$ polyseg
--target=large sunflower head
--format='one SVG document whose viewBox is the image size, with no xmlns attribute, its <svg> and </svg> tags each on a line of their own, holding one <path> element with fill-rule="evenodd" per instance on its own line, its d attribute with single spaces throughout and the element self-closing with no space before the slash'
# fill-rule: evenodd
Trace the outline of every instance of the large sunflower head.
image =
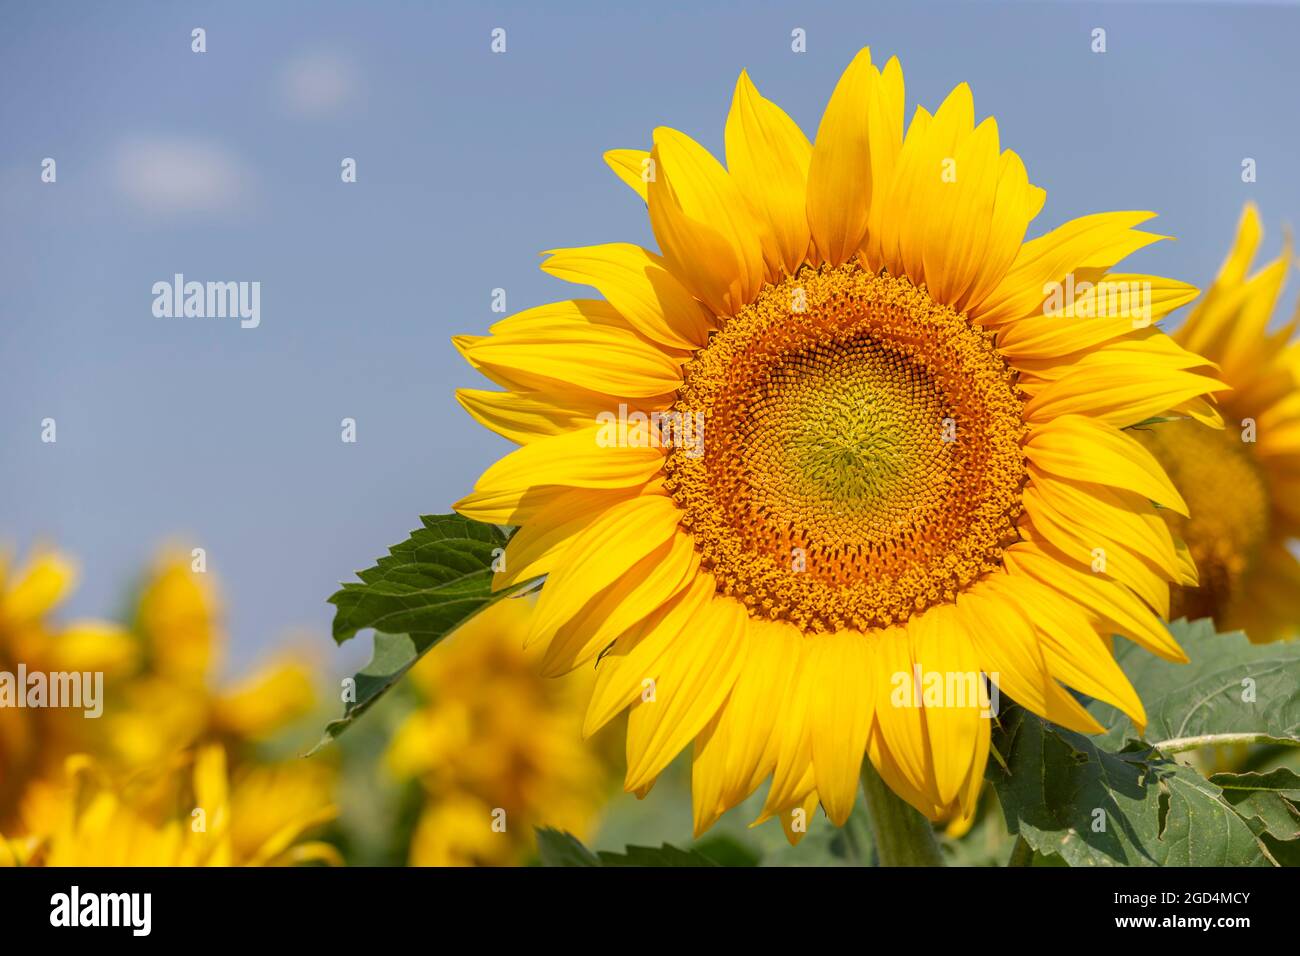
<svg viewBox="0 0 1300 956">
<path fill-rule="evenodd" d="M 1244 628 L 1253 641 L 1264 642 L 1292 636 L 1300 616 L 1300 565 L 1289 546 L 1300 534 L 1300 342 L 1294 339 L 1300 314 L 1273 331 L 1268 330 L 1293 260 L 1289 235 L 1280 255 L 1251 275 L 1250 268 L 1263 234 L 1255 205 L 1245 205 L 1234 244 L 1214 283 L 1173 337 L 1179 344 L 1217 363 L 1220 378 L 1234 389 L 1221 403 L 1226 427 L 1215 431 L 1192 421 L 1181 421 L 1143 431 L 1140 436 L 1164 466 L 1191 508 L 1191 519 L 1169 515 L 1175 532 L 1185 539 L 1200 570 L 1200 587 L 1176 589 L 1173 613 L 1194 617 L 1212 616 L 1221 628 Z"/>
<path fill-rule="evenodd" d="M 1119 632 L 1169 660 L 1182 657 L 1159 618 L 1168 613 L 1168 582 L 1193 583 L 1194 566 L 1155 508 L 1186 509 L 1159 464 L 1125 428 L 1172 413 L 1217 420 L 1206 396 L 1223 386 L 1152 323 L 1196 294 L 1179 281 L 1110 271 L 1120 259 L 1162 237 L 1137 229 L 1149 212 L 1085 215 L 1027 242 L 1025 233 L 1046 199 L 989 118 L 977 124 L 969 88 L 959 85 L 933 114 L 918 107 L 904 133 L 904 78 L 896 59 L 878 69 L 864 49 L 840 78 L 813 142 L 742 73 L 725 127 L 726 167 L 680 131 L 658 128 L 650 151 L 614 150 L 606 160 L 646 201 L 659 253 L 622 243 L 553 251 L 542 269 L 602 294 L 533 308 L 455 342 L 470 363 L 505 391 L 463 390 L 458 398 L 478 421 L 523 446 L 489 468 L 457 509 L 471 518 L 516 526 L 499 586 L 547 575 L 529 638 L 547 644 L 542 667 L 553 675 L 596 663 L 587 733 L 629 707 L 627 789 L 644 794 L 671 759 L 693 740 L 695 823 L 701 831 L 771 776 L 764 817 L 779 816 L 792 840 L 817 802 L 837 824 L 850 814 L 864 753 L 899 794 L 931 818 L 971 811 L 989 748 L 990 686 L 1061 725 L 1088 732 L 1100 729 L 1067 688 L 1113 703 L 1141 725 L 1143 708 L 1109 652 L 1108 635 Z"/>
</svg>

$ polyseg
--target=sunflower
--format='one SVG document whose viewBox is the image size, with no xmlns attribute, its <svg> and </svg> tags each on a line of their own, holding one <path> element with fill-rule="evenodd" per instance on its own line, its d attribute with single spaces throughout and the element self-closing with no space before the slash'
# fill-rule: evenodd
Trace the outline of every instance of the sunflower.
<svg viewBox="0 0 1300 956">
<path fill-rule="evenodd" d="M 136 647 L 126 630 L 114 624 L 97 620 L 81 620 L 62 625 L 50 619 L 74 586 L 77 574 L 73 561 L 56 551 L 47 549 L 34 552 L 23 565 L 13 568 L 7 555 L 0 555 L 0 674 L 15 676 L 21 664 L 28 673 L 103 672 L 110 683 L 136 663 Z M 16 708 L 0 689 L 0 830 L 10 826 L 28 788 L 61 773 L 62 760 L 74 752 L 86 748 L 95 737 L 99 720 L 85 717 L 83 710 L 62 708 Z"/>
<path fill-rule="evenodd" d="M 85 866 L 270 866 L 309 863 L 342 864 L 338 851 L 331 844 L 302 840 L 307 832 L 333 819 L 338 812 L 328 799 L 329 775 L 323 768 L 302 763 L 247 768 L 231 775 L 222 746 L 206 745 L 170 763 L 125 775 L 115 775 L 89 755 L 73 755 L 66 760 L 66 781 L 61 785 L 46 785 L 32 795 L 26 808 L 29 834 L 20 840 L 0 838 L 0 865 Z"/>
<path fill-rule="evenodd" d="M 120 682 L 106 721 L 110 749 L 125 766 L 142 767 L 157 764 L 198 743 L 222 742 L 235 760 L 241 759 L 251 747 L 270 738 L 313 709 L 316 699 L 312 671 L 301 661 L 285 655 L 224 686 L 213 678 L 226 642 L 217 593 L 210 574 L 193 572 L 186 552 L 166 550 L 159 554 L 148 574 L 137 605 L 135 626 L 144 649 L 144 665 L 128 680 Z"/>
<path fill-rule="evenodd" d="M 646 202 L 659 253 L 620 243 L 552 251 L 541 267 L 553 276 L 593 287 L 603 296 L 534 307 L 454 343 L 472 366 L 506 390 L 461 390 L 458 400 L 481 423 L 522 446 L 487 469 L 456 509 L 469 518 L 515 526 L 497 587 L 547 576 L 528 639 L 546 645 L 542 669 L 553 676 L 597 663 L 584 729 L 589 734 L 628 708 L 626 789 L 643 795 L 670 761 L 693 740 L 692 790 L 697 833 L 771 778 L 761 819 L 779 817 L 791 840 L 818 802 L 837 825 L 852 811 L 864 753 L 893 790 L 931 819 L 972 812 L 989 749 L 991 686 L 1056 724 L 1087 733 L 1101 730 L 1067 687 L 1115 705 L 1141 726 L 1144 709 L 1111 655 L 1109 635 L 1121 634 L 1170 661 L 1185 657 L 1160 620 L 1168 612 L 1169 582 L 1195 583 L 1194 565 L 1155 508 L 1187 509 L 1160 466 L 1125 428 L 1170 413 L 1217 421 L 1207 396 L 1224 386 L 1151 323 L 1195 296 L 1195 288 L 1162 277 L 1110 273 L 1120 259 L 1163 237 L 1135 228 L 1153 214 L 1120 211 L 1083 216 L 1027 242 L 1024 234 L 1046 199 L 1014 152 L 1001 150 L 995 120 L 976 122 L 970 89 L 960 84 L 933 114 L 918 107 L 904 135 L 904 76 L 896 59 L 877 69 L 863 49 L 837 83 L 813 143 L 741 73 L 725 128 L 726 167 L 680 131 L 656 128 L 650 151 L 613 150 L 606 161 Z"/>
<path fill-rule="evenodd" d="M 411 842 L 409 862 L 415 866 L 506 865 L 523 862 L 535 852 L 534 827 L 546 825 L 564 829 L 583 839 L 592 831 L 612 777 L 602 756 L 579 743 L 584 704 L 592 685 L 587 674 L 574 674 L 562 680 L 546 680 L 537 673 L 535 655 L 523 651 L 534 601 L 521 599 L 501 601 L 465 624 L 434 654 L 427 655 L 409 675 L 422 702 L 401 724 L 385 757 L 389 769 L 400 779 L 418 779 L 423 792 L 423 805 Z"/>
<path fill-rule="evenodd" d="M 1253 641 L 1262 643 L 1293 636 L 1300 616 L 1300 565 L 1289 545 L 1300 533 L 1300 342 L 1293 340 L 1300 314 L 1272 333 L 1267 330 L 1291 266 L 1292 248 L 1289 235 L 1279 256 L 1248 277 L 1263 232 L 1255 205 L 1245 205 L 1234 244 L 1214 283 L 1173 336 L 1179 344 L 1216 362 L 1220 378 L 1234 389 L 1220 404 L 1228 428 L 1210 430 L 1195 421 L 1178 421 L 1140 432 L 1146 444 L 1163 465 L 1191 508 L 1191 519 L 1166 513 L 1176 534 L 1185 540 L 1200 570 L 1200 587 L 1174 591 L 1174 616 L 1212 617 L 1220 629 L 1244 629 Z"/>
</svg>

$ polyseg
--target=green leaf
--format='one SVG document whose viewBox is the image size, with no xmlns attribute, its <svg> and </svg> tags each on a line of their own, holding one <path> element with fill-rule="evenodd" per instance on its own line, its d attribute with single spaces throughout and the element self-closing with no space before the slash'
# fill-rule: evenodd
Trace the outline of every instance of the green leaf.
<svg viewBox="0 0 1300 956">
<path fill-rule="evenodd" d="M 1021 835 L 1038 854 L 1059 856 L 1070 866 L 1258 866 L 1275 864 L 1264 845 L 1218 786 L 1188 767 L 1175 762 L 1147 746 L 1134 743 L 1117 752 L 1100 749 L 1098 740 L 1051 725 L 1016 705 L 1004 711 L 993 743 L 1007 762 L 1007 771 L 990 761 L 987 775 L 996 788 L 1009 831 Z"/>
<path fill-rule="evenodd" d="M 1209 781 L 1223 790 L 1224 798 L 1229 801 L 1257 835 L 1267 834 L 1276 839 L 1284 842 L 1300 840 L 1300 776 L 1287 767 L 1278 767 L 1266 773 L 1217 773 L 1210 776 Z"/>
<path fill-rule="evenodd" d="M 440 638 L 504 593 L 491 593 L 492 563 L 506 543 L 506 536 L 499 528 L 452 514 L 421 517 L 424 527 L 412 532 L 407 540 L 393 547 L 370 568 L 357 572 L 360 582 L 346 583 L 328 600 L 337 607 L 332 632 L 337 643 L 345 642 L 365 627 L 392 634 L 408 634 L 415 638 Z"/>
<path fill-rule="evenodd" d="M 1213 742 L 1271 742 L 1296 746 L 1300 725 L 1300 644 L 1253 645 L 1241 633 L 1217 634 L 1210 621 L 1177 621 L 1169 627 L 1190 658 L 1188 665 L 1165 662 L 1127 642 L 1117 641 L 1116 657 L 1144 703 L 1149 718 L 1144 740 L 1139 741 L 1128 719 L 1111 706 L 1092 700 L 1086 706 L 1108 730 L 1104 736 L 1089 738 L 1048 724 L 1018 707 L 1007 713 L 993 744 L 1007 758 L 1007 771 L 991 763 L 988 775 L 997 788 L 1009 830 L 1022 836 L 1039 855 L 1056 855 L 1071 865 L 1277 865 L 1300 860 L 1300 778 L 1285 768 L 1265 773 L 1217 774 L 1207 780 L 1190 767 L 1172 760 L 1170 755 Z"/>
<path fill-rule="evenodd" d="M 717 833 L 698 840 L 691 849 L 720 866 L 733 867 L 757 867 L 761 861 L 761 855 L 751 847 L 730 835 L 723 833 Z"/>
<path fill-rule="evenodd" d="M 540 828 L 536 831 L 541 862 L 543 866 L 662 867 L 714 867 L 720 864 L 697 850 L 684 850 L 665 844 L 658 848 L 638 846 L 627 846 L 623 855 L 602 850 L 594 854 L 569 833 L 549 828 Z"/>
<path fill-rule="evenodd" d="M 627 846 L 623 855 L 605 851 L 597 851 L 602 867 L 667 867 L 671 868 L 692 867 L 715 867 L 720 865 L 696 850 L 681 850 L 666 843 L 657 848 L 641 846 Z"/>
<path fill-rule="evenodd" d="M 323 736 L 312 752 L 337 737 L 389 690 L 430 648 L 487 606 L 534 583 L 529 581 L 494 593 L 491 588 L 493 562 L 507 541 L 501 529 L 454 515 L 422 516 L 423 527 L 413 532 L 407 540 L 395 546 L 371 568 L 358 572 L 359 582 L 346 583 L 329 599 L 337 608 L 333 624 L 333 638 L 340 644 L 367 627 L 376 629 L 372 658 L 355 676 L 355 699 L 346 704 L 343 716 L 327 725 Z"/>
<path fill-rule="evenodd" d="M 1191 660 L 1185 664 L 1169 663 L 1126 641 L 1116 640 L 1116 658 L 1136 689 L 1149 717 L 1145 739 L 1159 742 L 1225 734 L 1259 734 L 1280 742 L 1300 738 L 1300 642 L 1254 645 L 1241 633 L 1217 634 L 1210 620 L 1172 622 L 1170 630 Z M 1104 743 L 1115 750 L 1134 735 L 1129 720 L 1111 706 L 1094 701 L 1088 708 L 1108 730 Z"/>
<path fill-rule="evenodd" d="M 597 867 L 601 865 L 600 860 L 570 833 L 550 828 L 537 828 L 535 832 L 541 865 L 549 867 Z"/>
</svg>

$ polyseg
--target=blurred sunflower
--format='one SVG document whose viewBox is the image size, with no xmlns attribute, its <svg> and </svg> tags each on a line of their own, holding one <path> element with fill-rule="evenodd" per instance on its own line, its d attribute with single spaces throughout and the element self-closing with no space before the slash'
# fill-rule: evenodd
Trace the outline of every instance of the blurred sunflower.
<svg viewBox="0 0 1300 956">
<path fill-rule="evenodd" d="M 1248 276 L 1263 233 L 1255 204 L 1244 206 L 1234 244 L 1213 284 L 1173 336 L 1181 345 L 1218 363 L 1220 378 L 1234 388 L 1220 403 L 1229 428 L 1218 432 L 1193 421 L 1176 421 L 1139 432 L 1148 448 L 1157 456 L 1190 507 L 1191 519 L 1165 512 L 1174 531 L 1186 541 L 1201 573 L 1199 587 L 1176 590 L 1172 614 L 1213 618 L 1220 630 L 1243 629 L 1253 641 L 1262 643 L 1293 636 L 1300 617 L 1300 565 L 1289 546 L 1300 533 L 1300 342 L 1294 339 L 1300 314 L 1272 333 L 1267 330 L 1291 267 L 1292 247 L 1289 235 L 1279 256 Z"/>
<path fill-rule="evenodd" d="M 418 779 L 424 791 L 424 805 L 410 845 L 412 866 L 505 865 L 522 863 L 535 851 L 534 826 L 547 825 L 567 830 L 582 838 L 591 832 L 612 776 L 602 758 L 581 743 L 582 710 L 592 684 L 583 674 L 555 681 L 539 676 L 534 658 L 522 649 L 534 603 L 526 598 L 500 601 L 466 623 L 411 671 L 409 678 L 423 702 L 399 727 L 385 758 L 396 777 Z"/>
<path fill-rule="evenodd" d="M 249 767 L 230 776 L 222 746 L 209 744 L 167 765 L 135 772 L 122 781 L 114 780 L 102 766 L 84 754 L 67 759 L 67 780 L 62 786 L 45 785 L 32 795 L 25 809 L 28 837 L 18 840 L 0 838 L 0 865 L 91 866 L 267 866 L 312 863 L 343 864 L 336 850 L 327 843 L 302 840 L 305 833 L 333 819 L 337 811 L 326 799 L 328 771 L 323 766 L 300 761 L 292 765 Z"/>
<path fill-rule="evenodd" d="M 143 645 L 143 667 L 121 687 L 118 705 L 111 708 L 107 721 L 113 754 L 128 766 L 149 766 L 164 761 L 183 749 L 202 742 L 220 742 L 237 758 L 248 745 L 266 740 L 312 710 L 316 701 L 312 670 L 300 660 L 286 655 L 228 686 L 217 686 L 213 676 L 226 640 L 220 621 L 219 605 L 210 574 L 193 572 L 186 554 L 169 552 L 160 555 L 144 584 L 137 607 L 135 626 Z"/>
<path fill-rule="evenodd" d="M 1162 237 L 1135 228 L 1153 214 L 1117 211 L 1081 217 L 1027 242 L 1024 234 L 1046 199 L 989 118 L 976 125 L 970 88 L 958 85 L 934 114 L 918 107 L 904 136 L 904 76 L 896 59 L 877 69 L 864 49 L 846 69 L 828 103 L 814 144 L 741 73 L 725 129 L 727 169 L 682 132 L 656 128 L 651 151 L 614 150 L 606 160 L 645 200 L 660 255 L 627 243 L 552 251 L 542 269 L 603 294 L 531 309 L 454 342 L 470 364 L 506 391 L 461 390 L 459 400 L 479 422 L 523 446 L 491 466 L 456 508 L 469 518 L 516 526 L 498 586 L 548 575 L 528 636 L 547 645 L 542 667 L 551 676 L 600 660 L 584 728 L 589 734 L 629 706 L 626 789 L 643 794 L 677 753 L 694 740 L 693 789 L 697 832 L 772 777 L 763 814 L 790 823 L 819 802 L 838 825 L 853 807 L 864 753 L 893 789 L 931 819 L 973 808 L 987 757 L 990 724 L 979 692 L 929 707 L 893 699 L 910 675 L 989 676 L 1020 703 L 1066 728 L 1100 731 L 1066 687 L 1109 702 L 1143 724 L 1143 707 L 1111 655 L 1107 635 L 1121 633 L 1168 660 L 1185 659 L 1159 618 L 1168 612 L 1168 582 L 1195 583 L 1194 564 L 1152 505 L 1187 510 L 1161 467 L 1124 428 L 1172 411 L 1217 423 L 1206 396 L 1224 386 L 1151 323 L 1195 296 L 1193 287 L 1156 276 L 1110 274 L 1116 262 Z M 1141 289 L 1139 306 L 1108 311 L 1106 289 Z M 1066 315 L 1049 298 L 1058 289 L 1072 294 Z"/>
<path fill-rule="evenodd" d="M 108 680 L 132 667 L 136 657 L 136 646 L 124 628 L 102 621 L 77 621 L 61 627 L 48 619 L 74 587 L 76 572 L 71 560 L 54 551 L 38 551 L 15 570 L 8 555 L 0 555 L 0 672 L 16 674 L 20 664 L 29 672 L 104 672 Z M 0 833 L 10 826 L 24 795 L 34 782 L 61 773 L 63 758 L 88 746 L 99 721 L 85 717 L 83 710 L 50 707 L 22 708 L 0 705 Z"/>
</svg>

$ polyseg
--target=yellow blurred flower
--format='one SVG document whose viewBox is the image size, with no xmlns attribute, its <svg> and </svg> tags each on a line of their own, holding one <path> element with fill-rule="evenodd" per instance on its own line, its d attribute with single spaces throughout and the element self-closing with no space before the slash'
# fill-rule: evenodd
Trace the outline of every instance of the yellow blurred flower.
<svg viewBox="0 0 1300 956">
<path fill-rule="evenodd" d="M 136 657 L 136 645 L 124 628 L 106 622 L 87 620 L 64 625 L 54 624 L 49 618 L 75 586 L 76 568 L 69 559 L 53 550 L 38 550 L 20 567 L 12 568 L 9 555 L 0 554 L 0 672 L 16 674 L 21 664 L 28 672 L 103 672 L 106 680 L 129 669 Z M 86 747 L 98 731 L 98 721 L 85 717 L 82 709 L 50 707 L 0 707 L 0 832 L 9 827 L 27 790 L 46 776 L 58 774 L 64 757 Z M 8 851 L 0 846 L 0 857 Z"/>
<path fill-rule="evenodd" d="M 1188 419 L 1137 432 L 1169 474 L 1190 508 L 1190 518 L 1163 511 L 1174 533 L 1185 540 L 1199 571 L 1199 587 L 1175 588 L 1172 616 L 1212 617 L 1220 630 L 1244 629 L 1252 642 L 1263 643 L 1295 635 L 1300 616 L 1300 563 L 1291 549 L 1300 532 L 1300 341 L 1295 335 L 1300 313 L 1272 331 L 1268 331 L 1292 264 L 1293 246 L 1288 235 L 1280 255 L 1251 272 L 1263 232 L 1257 207 L 1249 202 L 1243 209 L 1233 246 L 1213 283 L 1174 336 L 1175 341 L 1218 364 L 1220 378 L 1234 389 L 1219 400 L 1227 428 L 1215 429 Z"/>
<path fill-rule="evenodd" d="M 255 746 L 310 710 L 315 700 L 311 670 L 301 662 L 284 658 L 225 687 L 213 680 L 226 641 L 210 576 L 191 572 L 187 555 L 166 553 L 155 565 L 142 591 L 132 630 L 96 621 L 56 627 L 48 618 L 74 585 L 73 563 L 55 552 L 39 552 L 15 573 L 0 559 L 0 671 L 105 671 L 103 717 L 89 720 L 76 708 L 0 708 L 0 863 L 209 865 L 270 864 L 315 860 L 338 861 L 336 851 L 324 844 L 299 842 L 303 831 L 331 819 L 334 766 L 323 761 L 265 764 Z"/>
<path fill-rule="evenodd" d="M 124 687 L 120 705 L 109 717 L 111 743 L 115 755 L 129 766 L 149 766 L 199 742 L 219 742 L 235 753 L 248 743 L 264 740 L 311 711 L 316 702 L 312 670 L 301 661 L 284 655 L 228 686 L 217 686 L 214 676 L 227 640 L 220 621 L 219 603 L 209 574 L 192 572 L 187 555 L 167 552 L 158 560 L 143 589 L 138 605 L 136 626 L 143 640 L 145 667 Z"/>
<path fill-rule="evenodd" d="M 31 793 L 24 814 L 34 834 L 20 840 L 0 840 L 0 865 L 93 866 L 174 866 L 287 865 L 310 862 L 343 863 L 330 844 L 301 840 L 307 831 L 331 820 L 337 812 L 326 796 L 328 772 L 322 765 L 299 761 L 291 765 L 250 768 L 230 774 L 221 745 L 207 745 L 167 767 L 138 772 L 118 782 L 89 756 L 77 755 L 67 759 L 65 785 L 40 787 Z"/>
<path fill-rule="evenodd" d="M 423 702 L 400 726 L 385 757 L 390 770 L 400 778 L 419 778 L 425 793 L 425 804 L 411 842 L 410 861 L 413 865 L 505 865 L 523 862 L 535 849 L 533 828 L 542 824 L 568 830 L 581 838 L 590 834 L 612 777 L 598 750 L 581 742 L 582 716 L 593 678 L 585 671 L 561 680 L 543 678 L 523 645 L 534 603 L 529 599 L 501 600 L 465 624 L 414 667 L 409 678 Z"/>
</svg>

